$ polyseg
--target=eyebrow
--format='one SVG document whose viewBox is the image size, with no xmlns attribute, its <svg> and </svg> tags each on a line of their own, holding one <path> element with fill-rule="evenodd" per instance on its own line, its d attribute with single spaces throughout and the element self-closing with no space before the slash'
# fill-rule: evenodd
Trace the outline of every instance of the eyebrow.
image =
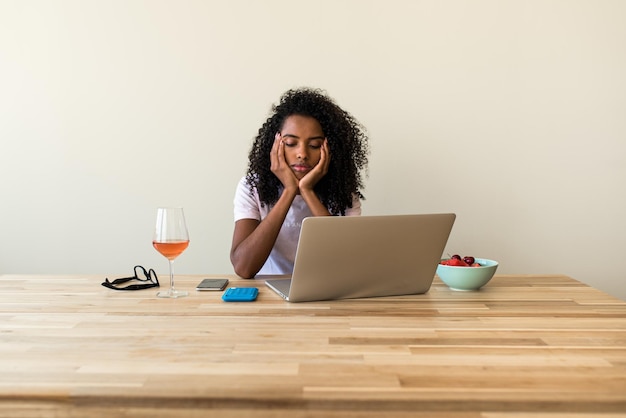
<svg viewBox="0 0 626 418">
<path fill-rule="evenodd" d="M 307 138 L 305 139 L 312 140 L 323 140 L 325 137 L 322 135 L 318 135 L 320 136 L 315 136 Z M 284 134 L 283 137 L 287 137 L 296 139 L 300 139 L 301 138 L 293 134 Z"/>
</svg>

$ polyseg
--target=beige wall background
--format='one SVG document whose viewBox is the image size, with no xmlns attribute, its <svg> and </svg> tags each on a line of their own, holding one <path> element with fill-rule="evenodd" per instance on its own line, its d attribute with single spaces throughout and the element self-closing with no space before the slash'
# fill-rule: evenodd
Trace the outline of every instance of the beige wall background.
<svg viewBox="0 0 626 418">
<path fill-rule="evenodd" d="M 232 230 L 232 199 L 236 183 L 245 171 L 249 146 L 271 106 L 287 88 L 302 86 L 321 87 L 369 128 L 372 150 L 364 214 L 454 212 L 459 215 L 446 251 L 500 260 L 500 273 L 563 273 L 625 299 L 626 201 L 626 2 L 619 0 L 329 0 L 305 1 L 271 0 L 111 0 L 0 0 L 0 273 L 128 274 L 137 263 L 167 274 L 167 262 L 150 246 L 157 205 L 184 206 L 191 235 L 191 247 L 174 263 L 177 273 L 232 273 L 228 255 Z"/>
</svg>

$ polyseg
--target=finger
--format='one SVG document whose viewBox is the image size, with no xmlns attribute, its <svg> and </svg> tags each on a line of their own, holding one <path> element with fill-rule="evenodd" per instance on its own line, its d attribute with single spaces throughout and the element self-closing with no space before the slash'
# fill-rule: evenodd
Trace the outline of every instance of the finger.
<svg viewBox="0 0 626 418">
<path fill-rule="evenodd" d="M 282 137 L 280 133 L 278 131 L 275 135 L 275 139 L 272 146 L 272 152 L 276 152 L 278 149 L 279 145 L 282 140 Z"/>
<path fill-rule="evenodd" d="M 284 163 L 285 161 L 285 146 L 284 142 L 281 137 L 278 144 L 278 158 L 281 163 Z"/>
<path fill-rule="evenodd" d="M 280 162 L 278 156 L 280 143 L 282 142 L 281 138 L 280 133 L 276 133 L 274 142 L 271 149 L 270 154 L 270 159 L 271 167 L 272 171 L 277 169 L 279 166 Z"/>
<path fill-rule="evenodd" d="M 322 156 L 321 158 L 323 163 L 324 169 L 324 173 L 326 173 L 329 166 L 330 161 L 331 157 L 327 139 L 325 139 L 322 149 Z"/>
</svg>

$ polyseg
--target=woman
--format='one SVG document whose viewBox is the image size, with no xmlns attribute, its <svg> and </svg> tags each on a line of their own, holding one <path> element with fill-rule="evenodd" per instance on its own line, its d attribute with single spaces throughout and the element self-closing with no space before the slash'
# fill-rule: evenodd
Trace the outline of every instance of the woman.
<svg viewBox="0 0 626 418">
<path fill-rule="evenodd" d="M 258 274 L 290 274 L 293 269 L 293 263 L 302 221 L 305 217 L 334 215 L 351 216 L 361 214 L 362 171 L 368 166 L 368 139 L 364 129 L 357 120 L 338 106 L 320 90 L 304 88 L 287 91 L 273 108 L 270 116 L 259 130 L 250 151 L 247 174 L 238 185 L 234 201 L 235 225 L 230 257 L 236 274 L 244 278 L 251 278 Z"/>
</svg>

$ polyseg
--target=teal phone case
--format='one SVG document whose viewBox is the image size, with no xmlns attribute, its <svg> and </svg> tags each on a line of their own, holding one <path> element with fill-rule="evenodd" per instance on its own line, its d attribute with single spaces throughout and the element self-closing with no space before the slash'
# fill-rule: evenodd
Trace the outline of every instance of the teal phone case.
<svg viewBox="0 0 626 418">
<path fill-rule="evenodd" d="M 240 288 L 234 287 L 230 287 L 222 296 L 223 301 L 230 302 L 247 302 L 256 300 L 258 293 L 258 288 L 250 287 L 244 287 Z"/>
</svg>

